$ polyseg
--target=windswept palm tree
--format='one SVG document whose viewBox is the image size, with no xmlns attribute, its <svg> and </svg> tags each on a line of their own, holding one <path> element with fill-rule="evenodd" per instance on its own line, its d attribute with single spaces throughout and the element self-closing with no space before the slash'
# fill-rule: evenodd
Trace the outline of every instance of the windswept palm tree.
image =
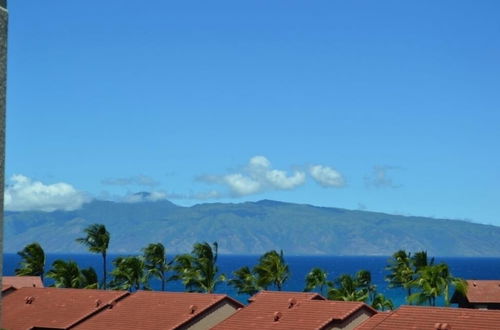
<svg viewBox="0 0 500 330">
<path fill-rule="evenodd" d="M 439 296 L 443 296 L 446 305 L 449 305 L 449 292 L 450 286 L 454 286 L 457 291 L 465 295 L 467 288 L 467 284 L 465 280 L 451 276 L 448 265 L 443 263 L 425 266 L 420 269 L 418 278 L 416 278 L 412 285 L 420 290 L 410 296 L 409 300 L 418 304 L 428 303 L 431 307 L 436 305 L 436 300 Z"/>
<path fill-rule="evenodd" d="M 314 267 L 316 268 L 312 268 L 310 272 L 306 275 L 305 280 L 306 285 L 305 286 L 304 291 L 308 292 L 318 288 L 320 293 L 324 295 L 324 290 L 326 286 L 330 285 L 331 287 L 332 283 L 327 280 L 328 275 L 326 271 L 320 268 Z"/>
<path fill-rule="evenodd" d="M 371 305 L 375 309 L 383 311 L 387 309 L 392 310 L 394 309 L 394 305 L 392 301 L 384 296 L 383 294 L 379 293 L 375 294 L 375 295 Z"/>
<path fill-rule="evenodd" d="M 279 292 L 282 290 L 284 284 L 290 275 L 289 266 L 285 263 L 283 255 L 283 251 L 278 252 L 274 250 L 271 251 L 267 252 L 259 259 L 259 264 L 255 266 L 254 271 L 257 275 L 257 283 L 259 287 L 266 287 L 271 284 L 275 286 Z"/>
<path fill-rule="evenodd" d="M 22 259 L 20 263 L 20 268 L 15 270 L 16 275 L 25 276 L 40 276 L 43 283 L 44 274 L 45 260 L 45 253 L 40 244 L 35 242 L 28 245 L 23 248 L 23 250 L 19 251 L 18 254 Z"/>
<path fill-rule="evenodd" d="M 94 269 L 90 267 L 87 269 L 80 270 L 76 262 L 72 261 L 65 261 L 59 259 L 53 262 L 52 267 L 47 273 L 47 277 L 54 280 L 54 286 L 60 288 L 97 288 L 97 275 Z"/>
<path fill-rule="evenodd" d="M 430 306 L 435 306 L 436 302 L 436 298 L 443 295 L 446 285 L 445 280 L 441 275 L 442 270 L 440 265 L 435 265 L 431 266 L 426 266 L 422 268 L 419 272 L 419 277 L 415 279 L 412 285 L 421 291 L 414 293 L 408 298 L 409 302 L 420 304 L 423 304 L 427 302 Z"/>
<path fill-rule="evenodd" d="M 107 250 L 109 245 L 110 237 L 110 233 L 106 229 L 106 227 L 102 224 L 93 224 L 84 229 L 86 236 L 82 238 L 77 238 L 76 241 L 86 246 L 90 252 L 95 253 L 101 254 L 103 261 L 103 277 L 102 288 L 106 289 L 107 278 L 106 263 L 106 258 Z"/>
<path fill-rule="evenodd" d="M 256 276 L 252 270 L 247 266 L 245 266 L 233 272 L 233 278 L 229 280 L 228 284 L 235 287 L 239 295 L 240 294 L 244 294 L 253 295 L 264 288 L 259 287 Z"/>
<path fill-rule="evenodd" d="M 176 274 L 173 277 L 173 279 L 178 279 L 182 281 L 188 291 L 193 292 L 200 292 L 213 293 L 215 290 L 217 285 L 225 280 L 225 276 L 218 273 L 217 261 L 218 253 L 218 244 L 215 242 L 212 247 L 209 243 L 206 242 L 202 243 L 195 243 L 191 254 L 186 254 L 180 255 L 175 258 L 175 264 L 173 268 Z"/>
<path fill-rule="evenodd" d="M 335 280 L 335 286 L 330 288 L 328 291 L 328 299 L 332 300 L 349 301 L 358 301 L 363 302 L 368 299 L 368 292 L 358 287 L 357 281 L 351 276 L 347 274 L 344 274 Z"/>
<path fill-rule="evenodd" d="M 165 251 L 165 247 L 160 243 L 150 243 L 147 247 L 143 249 L 144 263 L 145 268 L 149 276 L 157 277 L 161 282 L 161 290 L 165 292 L 165 285 L 168 279 L 166 277 L 166 272 L 170 269 L 166 256 Z"/>
<path fill-rule="evenodd" d="M 412 284 L 414 280 L 415 271 L 412 266 L 411 254 L 403 250 L 399 250 L 393 254 L 391 259 L 389 259 L 389 265 L 385 268 L 391 273 L 385 277 L 389 284 L 389 288 L 403 288 L 407 290 L 407 298 L 412 295 Z"/>
<path fill-rule="evenodd" d="M 148 280 L 148 276 L 145 272 L 145 265 L 142 257 L 134 256 L 130 256 L 126 257 L 119 257 L 113 260 L 113 263 L 115 267 L 111 273 L 114 276 L 110 286 L 114 289 L 127 290 L 131 291 L 136 290 L 140 290 L 142 285 L 142 289 L 149 289 L 147 284 Z"/>
<path fill-rule="evenodd" d="M 367 270 L 361 270 L 356 273 L 355 277 L 355 281 L 357 288 L 363 290 L 368 296 L 369 300 L 373 302 L 375 298 L 376 292 L 376 286 L 372 284 L 371 275 L 371 273 Z"/>
<path fill-rule="evenodd" d="M 258 264 L 251 269 L 247 266 L 241 268 L 233 272 L 234 277 L 229 282 L 230 285 L 234 286 L 239 294 L 247 294 L 252 295 L 261 290 L 267 290 L 270 285 L 273 285 L 277 290 L 281 291 L 290 274 L 288 265 L 284 262 L 283 252 L 278 253 L 277 251 L 273 250 L 267 252 L 260 257 Z"/>
</svg>

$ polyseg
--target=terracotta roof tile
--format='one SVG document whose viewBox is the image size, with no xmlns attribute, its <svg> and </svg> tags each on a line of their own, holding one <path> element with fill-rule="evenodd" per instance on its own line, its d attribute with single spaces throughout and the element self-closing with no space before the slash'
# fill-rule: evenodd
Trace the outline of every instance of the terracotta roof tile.
<svg viewBox="0 0 500 330">
<path fill-rule="evenodd" d="M 460 330 L 498 330 L 500 327 L 500 311 L 496 310 L 482 310 L 458 308 L 434 307 L 408 306 L 401 306 L 399 309 L 391 313 L 378 323 L 373 320 L 366 321 L 357 329 L 370 330 L 419 329 L 430 329 L 428 330 L 443 329 Z"/>
<path fill-rule="evenodd" d="M 467 280 L 468 286 L 466 296 L 467 300 L 471 303 L 500 303 L 500 280 Z"/>
<path fill-rule="evenodd" d="M 307 300 L 315 299 L 322 300 L 326 300 L 326 298 L 322 297 L 320 294 L 312 292 L 299 292 L 277 291 L 271 291 L 263 290 L 248 299 L 249 303 L 261 298 L 277 300 L 282 301 L 287 301 L 287 299 L 291 298 Z"/>
<path fill-rule="evenodd" d="M 2 279 L 2 284 L 5 285 L 5 284 L 10 285 L 17 289 L 19 288 L 26 287 L 35 287 L 42 288 L 44 287 L 40 277 L 38 276 L 3 276 Z"/>
<path fill-rule="evenodd" d="M 74 327 L 74 329 L 83 330 L 111 330 L 146 329 L 150 330 L 161 329 L 175 329 L 180 326 L 209 310 L 213 307 L 220 303 L 227 302 L 237 308 L 244 306 L 226 295 L 218 294 L 188 293 L 180 292 L 165 292 L 139 291 L 120 301 L 112 308 L 101 312 Z"/>
<path fill-rule="evenodd" d="M 374 315 L 368 319 L 355 329 L 358 330 L 369 330 L 373 329 L 380 323 L 388 317 L 391 313 L 392 312 L 378 312 L 378 313 Z"/>
<path fill-rule="evenodd" d="M 2 284 L 2 293 L 4 293 L 10 290 L 16 290 L 14 286 L 6 284 Z"/>
<path fill-rule="evenodd" d="M 246 307 L 240 310 L 213 328 L 214 330 L 255 329 L 273 329 L 280 330 L 299 329 L 303 330 L 312 329 L 321 329 L 331 322 L 344 320 L 363 307 L 370 313 L 375 314 L 376 311 L 364 304 L 359 302 L 347 302 L 323 300 L 324 298 L 317 294 L 293 292 L 262 292 L 251 298 L 251 303 Z"/>
<path fill-rule="evenodd" d="M 34 327 L 40 327 L 60 329 L 65 329 L 94 313 L 104 308 L 115 301 L 129 294 L 128 292 L 122 291 L 111 291 L 78 289 L 36 288 L 19 288 L 2 299 L 2 316 L 3 326 L 10 330 L 25 330 Z"/>
</svg>

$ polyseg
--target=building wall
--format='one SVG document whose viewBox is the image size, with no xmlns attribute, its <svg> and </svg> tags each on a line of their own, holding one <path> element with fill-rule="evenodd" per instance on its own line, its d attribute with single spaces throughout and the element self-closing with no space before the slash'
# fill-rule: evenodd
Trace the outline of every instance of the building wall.
<svg viewBox="0 0 500 330">
<path fill-rule="evenodd" d="M 364 308 L 362 308 L 353 314 L 341 323 L 333 324 L 329 325 L 324 328 L 326 330 L 335 330 L 339 329 L 344 330 L 353 330 L 363 322 L 373 315 L 373 312 Z"/>
<path fill-rule="evenodd" d="M 217 324 L 221 322 L 236 312 L 237 308 L 233 305 L 227 301 L 223 301 L 222 303 L 217 305 L 213 307 L 208 311 L 204 313 L 198 317 L 192 322 L 184 326 L 179 328 L 183 330 L 206 330 L 211 328 Z"/>
</svg>

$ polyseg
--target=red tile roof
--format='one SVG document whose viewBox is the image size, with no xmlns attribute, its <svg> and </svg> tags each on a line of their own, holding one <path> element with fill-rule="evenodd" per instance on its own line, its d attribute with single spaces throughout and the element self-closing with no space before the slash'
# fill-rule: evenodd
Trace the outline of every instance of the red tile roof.
<svg viewBox="0 0 500 330">
<path fill-rule="evenodd" d="M 42 288 L 44 287 L 40 277 L 38 276 L 3 276 L 2 279 L 2 284 L 5 285 L 10 285 L 17 289 L 23 287 L 37 287 Z"/>
<path fill-rule="evenodd" d="M 383 330 L 406 329 L 427 329 L 432 330 L 439 329 L 462 330 L 498 330 L 500 327 L 500 310 L 484 310 L 457 308 L 435 307 L 407 306 L 401 306 L 399 309 L 391 313 L 383 319 L 377 315 L 378 320 L 373 319 L 364 322 L 357 330 Z"/>
<path fill-rule="evenodd" d="M 5 284 L 2 284 L 2 293 L 4 293 L 10 290 L 16 290 L 14 286 Z"/>
<path fill-rule="evenodd" d="M 271 299 L 279 301 L 287 301 L 287 299 L 292 298 L 306 300 L 316 299 L 320 300 L 324 300 L 327 298 L 322 297 L 320 294 L 312 292 L 299 292 L 277 291 L 271 291 L 263 290 L 248 299 L 249 302 L 253 302 L 259 299 Z"/>
<path fill-rule="evenodd" d="M 245 308 L 240 310 L 213 328 L 214 330 L 255 329 L 273 329 L 280 330 L 299 329 L 303 330 L 310 329 L 321 329 L 332 322 L 344 320 L 360 309 L 366 309 L 368 313 L 375 315 L 376 311 L 364 304 L 359 302 L 348 302 L 323 300 L 324 298 L 317 294 L 293 292 L 261 292 L 251 298 L 251 303 Z"/>
<path fill-rule="evenodd" d="M 388 317 L 391 313 L 391 312 L 387 311 L 389 312 L 379 312 L 368 319 L 355 329 L 358 330 L 369 330 L 373 329 L 380 323 Z"/>
<path fill-rule="evenodd" d="M 146 329 L 150 330 L 161 329 L 175 329 L 200 316 L 222 303 L 227 302 L 237 309 L 244 306 L 226 295 L 218 294 L 188 293 L 139 291 L 120 301 L 112 308 L 97 314 L 76 326 L 74 329 L 83 330 L 127 330 Z"/>
<path fill-rule="evenodd" d="M 467 280 L 468 286 L 466 296 L 467 300 L 471 303 L 500 303 L 500 280 Z"/>
<path fill-rule="evenodd" d="M 60 329 L 65 329 L 87 317 L 101 310 L 110 304 L 130 293 L 123 291 L 112 291 L 77 289 L 41 288 L 31 288 L 19 288 L 2 299 L 2 315 L 3 327 L 12 330 L 25 330 L 34 327 L 40 327 Z"/>
</svg>

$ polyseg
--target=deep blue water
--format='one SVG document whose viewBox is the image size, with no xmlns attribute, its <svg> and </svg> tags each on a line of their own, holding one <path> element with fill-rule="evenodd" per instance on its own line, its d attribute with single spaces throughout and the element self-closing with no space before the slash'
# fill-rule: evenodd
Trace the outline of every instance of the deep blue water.
<svg viewBox="0 0 500 330">
<path fill-rule="evenodd" d="M 290 291 L 302 291 L 304 287 L 304 278 L 311 268 L 318 267 L 325 269 L 329 274 L 329 279 L 333 279 L 344 273 L 352 274 L 361 269 L 365 269 L 371 272 L 373 282 L 381 293 L 392 299 L 395 304 L 399 305 L 405 303 L 405 292 L 400 289 L 389 289 L 384 279 L 387 274 L 384 269 L 387 264 L 388 257 L 362 257 L 328 256 L 284 256 L 291 270 L 291 275 L 284 289 Z M 454 276 L 466 279 L 500 279 L 500 258 L 480 258 L 445 257 L 437 258 L 435 262 L 447 262 Z M 102 260 L 99 254 L 47 254 L 46 271 L 55 259 L 74 260 L 83 268 L 91 266 L 95 268 L 98 274 L 102 274 Z M 252 266 L 257 263 L 259 256 L 244 256 L 220 255 L 218 261 L 219 271 L 229 276 L 235 270 L 245 265 Z M 4 275 L 13 275 L 20 259 L 16 254 L 4 254 Z M 237 295 L 231 287 L 221 283 L 217 290 L 218 293 L 225 293 L 245 303 L 248 297 L 243 295 Z M 184 288 L 180 282 L 168 282 L 167 291 L 184 291 Z M 111 261 L 118 255 L 109 255 L 108 267 L 110 272 L 112 268 Z M 154 289 L 159 289 L 161 284 L 157 281 L 152 281 L 151 284 Z M 46 285 L 50 285 L 50 280 L 46 280 Z"/>
</svg>

